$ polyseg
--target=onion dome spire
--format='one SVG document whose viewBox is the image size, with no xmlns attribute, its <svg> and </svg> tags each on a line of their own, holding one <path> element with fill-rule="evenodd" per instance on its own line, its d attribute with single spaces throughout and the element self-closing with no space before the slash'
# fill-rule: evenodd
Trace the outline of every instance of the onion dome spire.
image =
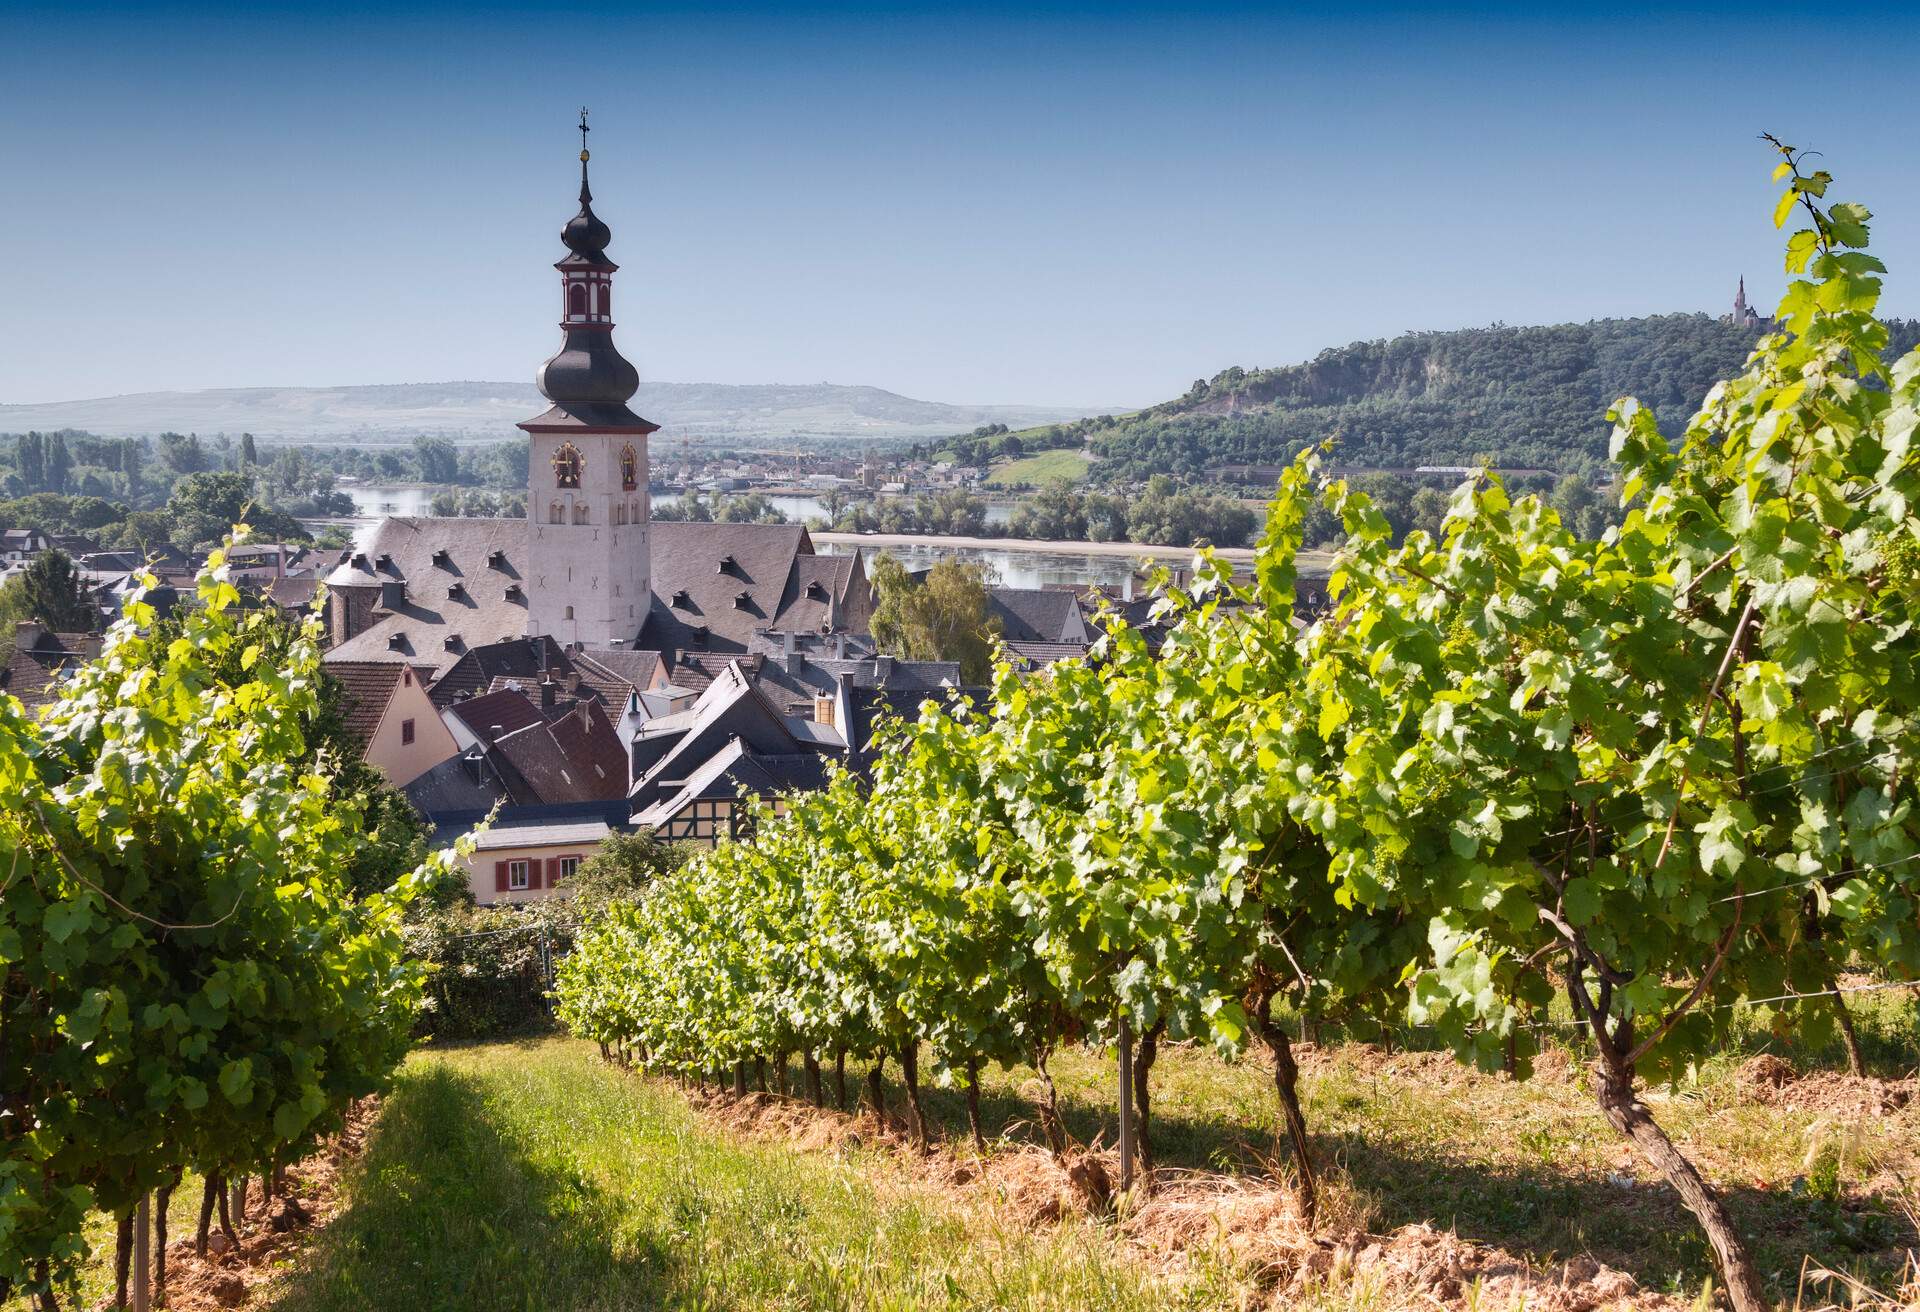
<svg viewBox="0 0 1920 1312">
<path fill-rule="evenodd" d="M 592 210 L 588 171 L 589 151 L 586 145 L 587 134 L 590 130 L 587 120 L 588 112 L 584 106 L 580 112 L 579 128 L 583 144 L 579 156 L 581 165 L 580 210 L 563 228 L 562 240 L 572 254 L 565 263 L 588 263 L 612 267 L 604 252 L 611 239 L 610 229 Z"/>
<path fill-rule="evenodd" d="M 626 404 L 639 386 L 638 372 L 613 346 L 612 277 L 617 267 L 604 253 L 611 236 L 608 226 L 593 213 L 588 175 L 587 112 L 583 107 L 579 127 L 582 134 L 580 212 L 563 227 L 562 239 L 570 253 L 554 265 L 563 274 L 562 348 L 542 366 L 535 378 L 540 390 L 554 405 L 548 412 L 519 426 L 531 432 L 590 430 L 609 433 L 646 434 L 658 427 L 632 412 Z"/>
</svg>

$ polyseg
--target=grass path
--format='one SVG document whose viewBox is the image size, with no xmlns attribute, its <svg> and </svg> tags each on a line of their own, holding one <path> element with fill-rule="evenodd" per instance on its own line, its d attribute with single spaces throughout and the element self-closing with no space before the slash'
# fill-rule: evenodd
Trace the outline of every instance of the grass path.
<svg viewBox="0 0 1920 1312">
<path fill-rule="evenodd" d="M 675 1095 L 602 1065 L 589 1045 L 558 1039 L 419 1053 L 402 1070 L 366 1156 L 348 1180 L 349 1202 L 272 1306 L 290 1312 L 450 1309 L 904 1309 L 908 1308 L 1127 1309 L 1220 1304 L 1219 1291 L 1158 1289 L 1086 1224 L 1030 1232 L 909 1178 L 897 1165 L 859 1153 L 844 1159 L 736 1139 L 706 1125 Z"/>
</svg>

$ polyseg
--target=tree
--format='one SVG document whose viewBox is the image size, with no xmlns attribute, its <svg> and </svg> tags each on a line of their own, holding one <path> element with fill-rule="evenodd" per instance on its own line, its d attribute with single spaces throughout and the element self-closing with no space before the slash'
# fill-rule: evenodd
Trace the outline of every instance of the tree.
<svg viewBox="0 0 1920 1312">
<path fill-rule="evenodd" d="M 54 549 L 34 557 L 20 578 L 22 605 L 26 615 L 57 632 L 94 632 L 99 626 L 99 610 L 69 557 Z"/>
<path fill-rule="evenodd" d="M 254 436 L 249 432 L 242 432 L 240 444 L 240 463 L 242 470 L 250 469 L 260 464 Z"/>
<path fill-rule="evenodd" d="M 171 539 L 184 546 L 201 547 L 223 540 L 236 524 L 248 519 L 256 530 L 274 540 L 306 541 L 309 536 L 294 518 L 284 512 L 255 505 L 250 477 L 232 472 L 191 473 L 176 484 L 165 510 L 173 525 Z"/>
<path fill-rule="evenodd" d="M 459 478 L 459 451 L 452 442 L 443 438 L 417 437 L 413 443 L 421 480 L 428 483 L 456 483 Z"/>
<path fill-rule="evenodd" d="M 611 902 L 633 899 L 662 877 L 684 863 L 689 850 L 684 846 L 665 843 L 649 832 L 623 833 L 611 832 L 592 856 L 580 865 L 571 882 L 572 899 L 583 921 L 593 919 Z"/>
<path fill-rule="evenodd" d="M 976 684 L 985 682 L 992 670 L 993 639 L 1001 631 L 998 619 L 990 616 L 990 600 L 983 570 L 977 566 L 948 560 L 932 567 L 923 579 L 914 579 L 897 559 L 883 554 L 874 567 L 874 586 L 879 598 L 871 624 L 876 643 L 896 656 L 911 660 L 948 660 L 960 662 L 962 680 Z"/>
<path fill-rule="evenodd" d="M 207 470 L 206 456 L 197 435 L 166 432 L 160 435 L 161 456 L 168 472 L 168 483 L 175 483 L 182 478 Z"/>
</svg>

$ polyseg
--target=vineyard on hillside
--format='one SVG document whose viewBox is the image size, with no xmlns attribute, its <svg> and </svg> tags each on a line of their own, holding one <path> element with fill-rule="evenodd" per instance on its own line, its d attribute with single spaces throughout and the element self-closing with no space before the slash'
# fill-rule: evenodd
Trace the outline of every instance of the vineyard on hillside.
<svg viewBox="0 0 1920 1312">
<path fill-rule="evenodd" d="M 304 727 L 316 708 L 320 659 L 317 615 L 288 647 L 262 611 L 245 609 L 217 551 L 177 626 L 157 626 L 154 610 L 136 593 L 107 637 L 102 656 L 67 679 L 57 700 L 35 719 L 8 696 L 0 704 L 0 1078 L 0 1301 L 15 1293 L 52 1312 L 89 1256 L 88 1217 L 101 1211 L 116 1219 L 122 1300 L 131 1252 L 145 1252 L 147 1215 L 164 1241 L 170 1195 L 188 1173 L 206 1182 L 198 1204 L 201 1251 L 214 1207 L 228 1221 L 226 1185 L 256 1175 L 268 1182 L 339 1129 L 353 1101 L 379 1089 L 408 1048 L 420 972 L 403 951 L 401 912 L 428 874 L 420 870 L 383 895 L 353 898 L 345 874 L 367 840 L 352 796 L 335 796 L 330 762 L 310 762 Z"/>
<path fill-rule="evenodd" d="M 1738 375 L 1712 390 L 1676 449 L 1633 401 L 1615 407 L 1612 452 L 1627 508 L 1619 528 L 1587 541 L 1540 503 L 1481 479 L 1456 493 L 1440 540 L 1418 531 L 1397 548 L 1379 511 L 1340 484 L 1317 490 L 1311 455 L 1282 480 L 1248 585 L 1209 568 L 1160 603 L 1161 646 L 1115 621 L 1089 656 L 1024 684 L 1003 672 L 991 703 L 898 725 L 873 773 L 755 814 L 753 842 L 723 844 L 588 926 L 560 975 L 561 1014 L 572 1030 L 658 1070 L 745 1089 L 749 1066 L 799 1054 L 808 1095 L 850 1061 L 878 1095 L 885 1062 L 899 1067 L 913 1133 L 926 1138 L 925 1084 L 961 1090 L 976 1137 L 983 1070 L 1026 1063 L 1037 1073 L 1035 1117 L 1056 1153 L 1066 1143 L 1049 1061 L 1068 1047 L 1114 1045 L 1129 1055 L 1142 1158 L 1153 1153 L 1153 1071 L 1162 1043 L 1192 1039 L 1234 1056 L 1257 1045 L 1271 1057 L 1290 1182 L 1310 1223 L 1317 1186 L 1293 1045 L 1304 1032 L 1419 1026 L 1474 1066 L 1525 1076 L 1546 1032 L 1578 1045 L 1605 1121 L 1686 1203 L 1738 1312 L 1769 1306 L 1744 1235 L 1646 1096 L 1724 1046 L 1735 1015 L 1759 1013 L 1782 1035 L 1855 1037 L 1839 978 L 1851 970 L 1894 985 L 1920 977 L 1920 826 L 1913 773 L 1919 703 L 1919 351 L 1888 367 L 1864 207 L 1827 199 L 1831 178 L 1780 147 L 1789 285 L 1777 322 Z M 1293 554 L 1317 498 L 1346 526 L 1328 614 L 1303 629 L 1293 623 Z"/>
</svg>

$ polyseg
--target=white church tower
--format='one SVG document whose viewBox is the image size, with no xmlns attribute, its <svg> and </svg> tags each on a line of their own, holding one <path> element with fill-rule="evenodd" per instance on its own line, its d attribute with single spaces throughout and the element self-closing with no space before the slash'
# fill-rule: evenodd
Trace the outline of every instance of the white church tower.
<svg viewBox="0 0 1920 1312">
<path fill-rule="evenodd" d="M 659 429 L 626 405 L 639 386 L 637 371 L 612 345 L 611 283 L 617 266 L 605 256 L 611 230 L 593 213 L 587 175 L 586 112 L 582 111 L 580 210 L 561 232 L 569 254 L 554 266 L 563 273 L 563 346 L 537 373 L 538 389 L 554 404 L 545 413 L 518 425 L 530 435 L 528 634 L 590 649 L 630 645 L 647 617 L 652 595 L 648 529 L 648 436 Z"/>
</svg>

